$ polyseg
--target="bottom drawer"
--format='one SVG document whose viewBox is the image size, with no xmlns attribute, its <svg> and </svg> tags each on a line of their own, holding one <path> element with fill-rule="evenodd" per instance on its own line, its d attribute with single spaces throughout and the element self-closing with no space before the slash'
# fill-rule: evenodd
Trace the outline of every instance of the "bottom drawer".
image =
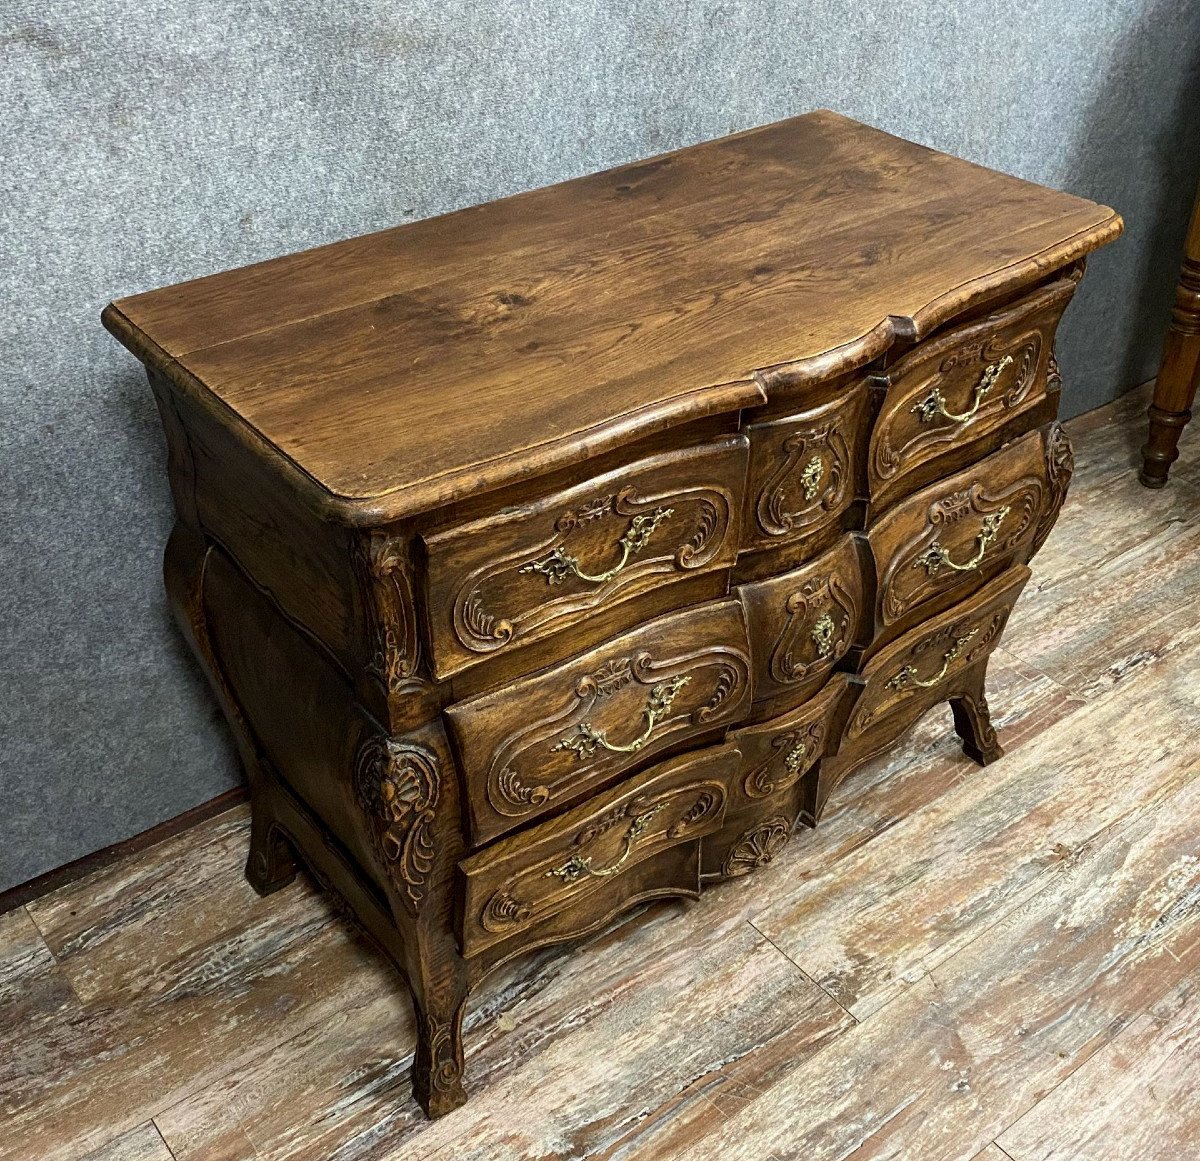
<svg viewBox="0 0 1200 1161">
<path fill-rule="evenodd" d="M 848 772 L 885 749 L 932 706 L 969 691 L 969 682 L 997 644 L 1016 601 L 1031 574 L 1024 565 L 1011 568 L 964 602 L 913 629 L 872 657 L 862 671 L 863 689 L 846 724 L 840 749 L 821 769 L 814 811 L 818 817 L 830 792 Z"/>
<path fill-rule="evenodd" d="M 846 674 L 835 674 L 820 691 L 800 708 L 762 723 L 732 731 L 730 739 L 741 757 L 722 828 L 703 840 L 702 871 L 704 879 L 736 877 L 768 864 L 785 843 L 796 821 L 812 824 L 817 771 L 824 756 L 837 748 L 840 731 L 858 688 Z"/>
<path fill-rule="evenodd" d="M 660 896 L 698 894 L 700 883 L 699 840 L 721 826 L 732 781 L 740 765 L 736 747 L 725 745 L 687 754 L 655 766 L 559 817 L 503 839 L 458 864 L 464 883 L 460 936 L 464 956 L 470 957 L 501 944 L 500 957 L 587 932 L 634 903 Z"/>
</svg>

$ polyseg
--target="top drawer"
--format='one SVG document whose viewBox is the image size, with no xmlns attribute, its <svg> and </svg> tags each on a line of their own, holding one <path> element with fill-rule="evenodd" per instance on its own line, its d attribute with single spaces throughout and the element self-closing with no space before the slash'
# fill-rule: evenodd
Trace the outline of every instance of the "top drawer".
<svg viewBox="0 0 1200 1161">
<path fill-rule="evenodd" d="M 730 566 L 738 548 L 738 498 L 746 471 L 747 439 L 737 434 L 700 446 L 649 457 L 581 484 L 423 538 L 428 556 L 428 609 L 433 671 L 442 680 L 494 654 L 536 640 L 648 590 L 698 573 Z"/>
<path fill-rule="evenodd" d="M 751 424 L 746 429 L 751 444 L 744 509 L 742 549 L 759 550 L 815 538 L 837 524 L 856 497 L 867 425 L 866 384 L 859 382 L 831 402 L 803 412 Z"/>
<path fill-rule="evenodd" d="M 1009 307 L 923 343 L 899 360 L 885 375 L 886 393 L 872 433 L 868 462 L 868 482 L 872 501 L 878 506 L 900 493 L 907 478 L 913 487 L 925 482 L 939 469 L 921 470 L 942 456 L 1008 426 L 1016 417 L 1037 409 L 1058 377 L 1050 375 L 1054 333 L 1077 284 L 1064 278 Z"/>
</svg>

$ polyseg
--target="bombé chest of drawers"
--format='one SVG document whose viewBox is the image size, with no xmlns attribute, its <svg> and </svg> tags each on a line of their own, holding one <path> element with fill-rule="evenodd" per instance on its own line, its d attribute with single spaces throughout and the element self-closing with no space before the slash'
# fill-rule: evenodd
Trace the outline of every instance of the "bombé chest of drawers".
<svg viewBox="0 0 1200 1161">
<path fill-rule="evenodd" d="M 1055 421 L 1060 385 L 1053 338 L 1091 252 L 1121 231 L 1111 209 L 997 174 L 823 111 L 517 197 L 118 301 L 103 322 L 146 365 L 166 432 L 177 517 L 164 563 L 170 602 L 235 731 L 251 788 L 253 819 L 247 877 L 264 894 L 289 882 L 298 859 L 343 900 L 408 982 L 419 1018 L 413 1090 L 430 1116 L 464 1101 L 462 1019 L 467 996 L 494 967 L 532 949 L 585 934 L 637 904 L 764 868 L 800 824 L 814 826 L 837 782 L 945 700 L 968 755 L 983 764 L 1001 755 L 984 696 L 986 663 L 1062 504 L 1071 472 L 1071 448 Z"/>
</svg>

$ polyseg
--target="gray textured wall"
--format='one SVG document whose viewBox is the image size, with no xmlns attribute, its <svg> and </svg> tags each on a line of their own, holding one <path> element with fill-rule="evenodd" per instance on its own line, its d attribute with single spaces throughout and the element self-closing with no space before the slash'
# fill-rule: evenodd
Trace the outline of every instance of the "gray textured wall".
<svg viewBox="0 0 1200 1161">
<path fill-rule="evenodd" d="M 305 0 L 6 0 L 0 34 L 1 301 L 0 398 L 2 638 L 0 642 L 0 888 L 148 827 L 235 784 L 235 760 L 214 707 L 170 624 L 160 586 L 160 554 L 171 520 L 158 422 L 138 367 L 99 327 L 97 314 L 107 299 L 485 200 L 825 105 L 947 151 L 1114 205 L 1128 217 L 1127 238 L 1096 259 L 1060 342 L 1071 412 L 1096 405 L 1152 375 L 1191 189 L 1200 171 L 1200 7 L 1186 0 L 866 0 L 792 5 L 774 0 L 579 0 L 575 3 L 349 0 L 337 5 Z"/>
</svg>

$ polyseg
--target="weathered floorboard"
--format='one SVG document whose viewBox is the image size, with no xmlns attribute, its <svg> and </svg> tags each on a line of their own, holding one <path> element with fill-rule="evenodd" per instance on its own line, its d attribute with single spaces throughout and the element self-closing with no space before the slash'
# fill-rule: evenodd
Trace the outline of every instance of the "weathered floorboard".
<svg viewBox="0 0 1200 1161">
<path fill-rule="evenodd" d="M 1200 1149 L 1200 985 L 1194 975 L 1186 979 L 1136 1019 L 998 1139 L 1013 1161 L 1139 1161 L 1151 1157 L 1176 1158 L 1195 1157 Z"/>
<path fill-rule="evenodd" d="M 790 1070 L 731 1115 L 708 1112 L 649 1131 L 639 1145 L 646 1157 L 699 1159 L 737 1157 L 919 1157 L 924 1161 L 972 1157 L 1029 1107 L 1118 1034 L 1139 1013 L 1200 967 L 1200 865 L 1195 819 L 1200 806 L 1200 780 L 1191 777 L 1173 794 L 1105 831 L 1075 859 L 1073 871 L 1053 876 L 1048 886 L 963 949 L 916 980 L 884 1008 Z"/>
</svg>

